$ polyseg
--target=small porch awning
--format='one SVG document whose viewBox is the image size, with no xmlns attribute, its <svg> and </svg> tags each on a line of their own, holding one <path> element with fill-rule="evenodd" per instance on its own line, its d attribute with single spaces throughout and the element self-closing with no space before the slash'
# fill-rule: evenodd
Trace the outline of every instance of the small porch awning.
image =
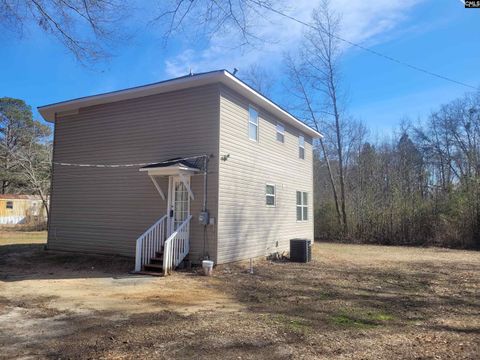
<svg viewBox="0 0 480 360">
<path fill-rule="evenodd" d="M 192 175 L 201 171 L 200 168 L 196 167 L 196 164 L 181 158 L 176 159 L 171 159 L 166 161 L 148 165 L 140 168 L 141 173 L 146 171 L 163 200 L 165 200 L 165 195 L 157 181 L 156 182 L 155 176 L 179 176 L 180 179 L 186 187 L 189 195 L 193 201 L 194 195 L 191 189 L 189 184 L 188 177 Z"/>
<path fill-rule="evenodd" d="M 159 176 L 170 176 L 183 174 L 186 175 L 191 175 L 200 171 L 200 169 L 192 162 L 187 161 L 183 159 L 179 158 L 180 159 L 171 159 L 166 161 L 148 165 L 141 168 L 140 167 L 140 171 L 147 171 L 148 175 Z"/>
</svg>

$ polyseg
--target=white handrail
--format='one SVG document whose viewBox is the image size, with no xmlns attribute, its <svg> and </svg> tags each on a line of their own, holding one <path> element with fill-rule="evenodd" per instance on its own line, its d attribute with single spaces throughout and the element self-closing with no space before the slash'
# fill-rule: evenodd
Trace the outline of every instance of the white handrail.
<svg viewBox="0 0 480 360">
<path fill-rule="evenodd" d="M 148 229 L 137 239 L 136 244 L 135 273 L 141 271 L 143 266 L 148 263 L 151 258 L 155 257 L 155 253 L 160 251 L 165 241 L 165 236 L 167 215 L 164 215 Z"/>
<path fill-rule="evenodd" d="M 189 215 L 187 218 L 176 230 L 164 243 L 163 266 L 164 275 L 166 275 L 172 270 L 179 265 L 189 252 L 189 223 L 193 215 Z"/>
</svg>

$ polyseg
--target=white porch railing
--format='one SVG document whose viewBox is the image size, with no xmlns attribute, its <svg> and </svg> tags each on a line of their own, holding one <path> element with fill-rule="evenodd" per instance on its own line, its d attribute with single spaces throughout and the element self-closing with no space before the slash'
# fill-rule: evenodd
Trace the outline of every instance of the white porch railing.
<svg viewBox="0 0 480 360">
<path fill-rule="evenodd" d="M 156 252 L 159 252 L 164 244 L 165 238 L 167 215 L 164 215 L 154 224 L 139 237 L 136 242 L 136 248 L 135 271 L 137 272 L 141 271 L 143 266 L 149 263 L 151 258 L 155 257 Z"/>
<path fill-rule="evenodd" d="M 165 275 L 166 275 L 178 266 L 186 256 L 189 252 L 189 225 L 192 215 L 189 215 L 187 218 L 176 230 L 164 243 L 163 266 L 163 271 Z"/>
</svg>

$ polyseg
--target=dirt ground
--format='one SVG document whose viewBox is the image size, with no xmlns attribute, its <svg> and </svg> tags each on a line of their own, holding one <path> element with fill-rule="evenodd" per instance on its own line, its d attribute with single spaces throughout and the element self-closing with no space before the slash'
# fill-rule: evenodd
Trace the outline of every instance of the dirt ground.
<svg viewBox="0 0 480 360">
<path fill-rule="evenodd" d="M 93 257 L 42 250 L 44 234 L 32 234 L 32 242 L 25 233 L 15 240 L 15 235 L 0 233 L 0 358 L 40 359 L 44 358 L 67 359 L 189 359 L 430 359 L 479 359 L 480 350 L 480 253 L 468 251 L 332 244 L 328 243 L 314 244 L 314 261 L 308 264 L 282 262 L 256 261 L 253 275 L 248 273 L 246 264 L 217 267 L 212 278 L 207 278 L 195 272 L 178 272 L 166 278 L 129 275 L 133 262 L 121 258 Z"/>
</svg>

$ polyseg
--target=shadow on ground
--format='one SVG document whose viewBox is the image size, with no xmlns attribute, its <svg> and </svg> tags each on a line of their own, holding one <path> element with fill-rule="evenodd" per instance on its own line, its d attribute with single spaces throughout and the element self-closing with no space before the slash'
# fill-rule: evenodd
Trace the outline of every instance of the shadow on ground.
<svg viewBox="0 0 480 360">
<path fill-rule="evenodd" d="M 34 279 L 63 279 L 86 278 L 111 277 L 123 277 L 128 276 L 128 272 L 133 269 L 133 260 L 128 258 L 108 256 L 79 254 L 64 252 L 45 250 L 45 244 L 16 244 L 0 246 L 0 281 L 20 281 Z"/>
<path fill-rule="evenodd" d="M 306 264 L 262 261 L 256 262 L 254 275 L 249 274 L 245 265 L 234 265 L 217 267 L 213 278 L 195 277 L 195 283 L 206 290 L 201 296 L 217 301 L 213 294 L 223 293 L 238 306 L 226 311 L 221 304 L 214 308 L 203 307 L 194 312 L 184 313 L 172 308 L 155 312 L 128 314 L 112 310 L 83 313 L 66 310 L 56 311 L 51 309 L 49 297 L 24 302 L 0 301 L 0 309 L 9 307 L 4 314 L 11 323 L 17 315 L 30 320 L 23 325 L 47 330 L 25 340 L 17 324 L 10 329 L 0 329 L 0 341 L 9 342 L 5 348 L 13 355 L 59 358 L 210 358 L 214 359 L 241 358 L 275 359 L 308 358 L 344 359 L 435 358 L 475 359 L 480 351 L 480 312 L 479 285 L 480 265 L 477 254 L 448 252 L 437 254 L 424 249 L 407 249 L 376 247 L 316 245 L 313 262 Z M 45 252 L 40 245 L 0 246 L 0 281 L 6 282 L 29 279 L 64 279 L 125 276 L 132 266 L 129 259 Z M 191 286 L 192 273 L 177 273 L 172 277 L 160 279 L 161 283 L 171 281 L 180 286 Z M 152 297 L 163 289 L 156 283 L 151 289 Z M 124 290 L 121 284 L 114 289 L 121 295 Z M 60 326 L 64 330 L 61 334 L 56 332 Z M 17 338 L 10 335 L 17 329 Z M 144 307 L 155 305 L 151 302 Z"/>
<path fill-rule="evenodd" d="M 227 272 L 222 275 L 227 283 L 236 285 L 227 287 L 228 292 L 248 307 L 249 311 L 256 313 L 282 317 L 294 324 L 317 331 L 332 329 L 383 327 L 408 327 L 414 325 L 426 328 L 462 333 L 473 333 L 480 334 L 480 299 L 478 295 L 478 282 L 475 277 L 480 271 L 480 267 L 439 261 L 435 263 L 422 261 L 412 261 L 407 264 L 397 264 L 387 269 L 372 265 L 364 266 L 349 264 L 313 261 L 309 264 L 269 263 L 257 268 L 253 276 L 240 271 Z M 456 326 L 439 324 L 438 320 L 469 315 L 473 321 Z"/>
</svg>

